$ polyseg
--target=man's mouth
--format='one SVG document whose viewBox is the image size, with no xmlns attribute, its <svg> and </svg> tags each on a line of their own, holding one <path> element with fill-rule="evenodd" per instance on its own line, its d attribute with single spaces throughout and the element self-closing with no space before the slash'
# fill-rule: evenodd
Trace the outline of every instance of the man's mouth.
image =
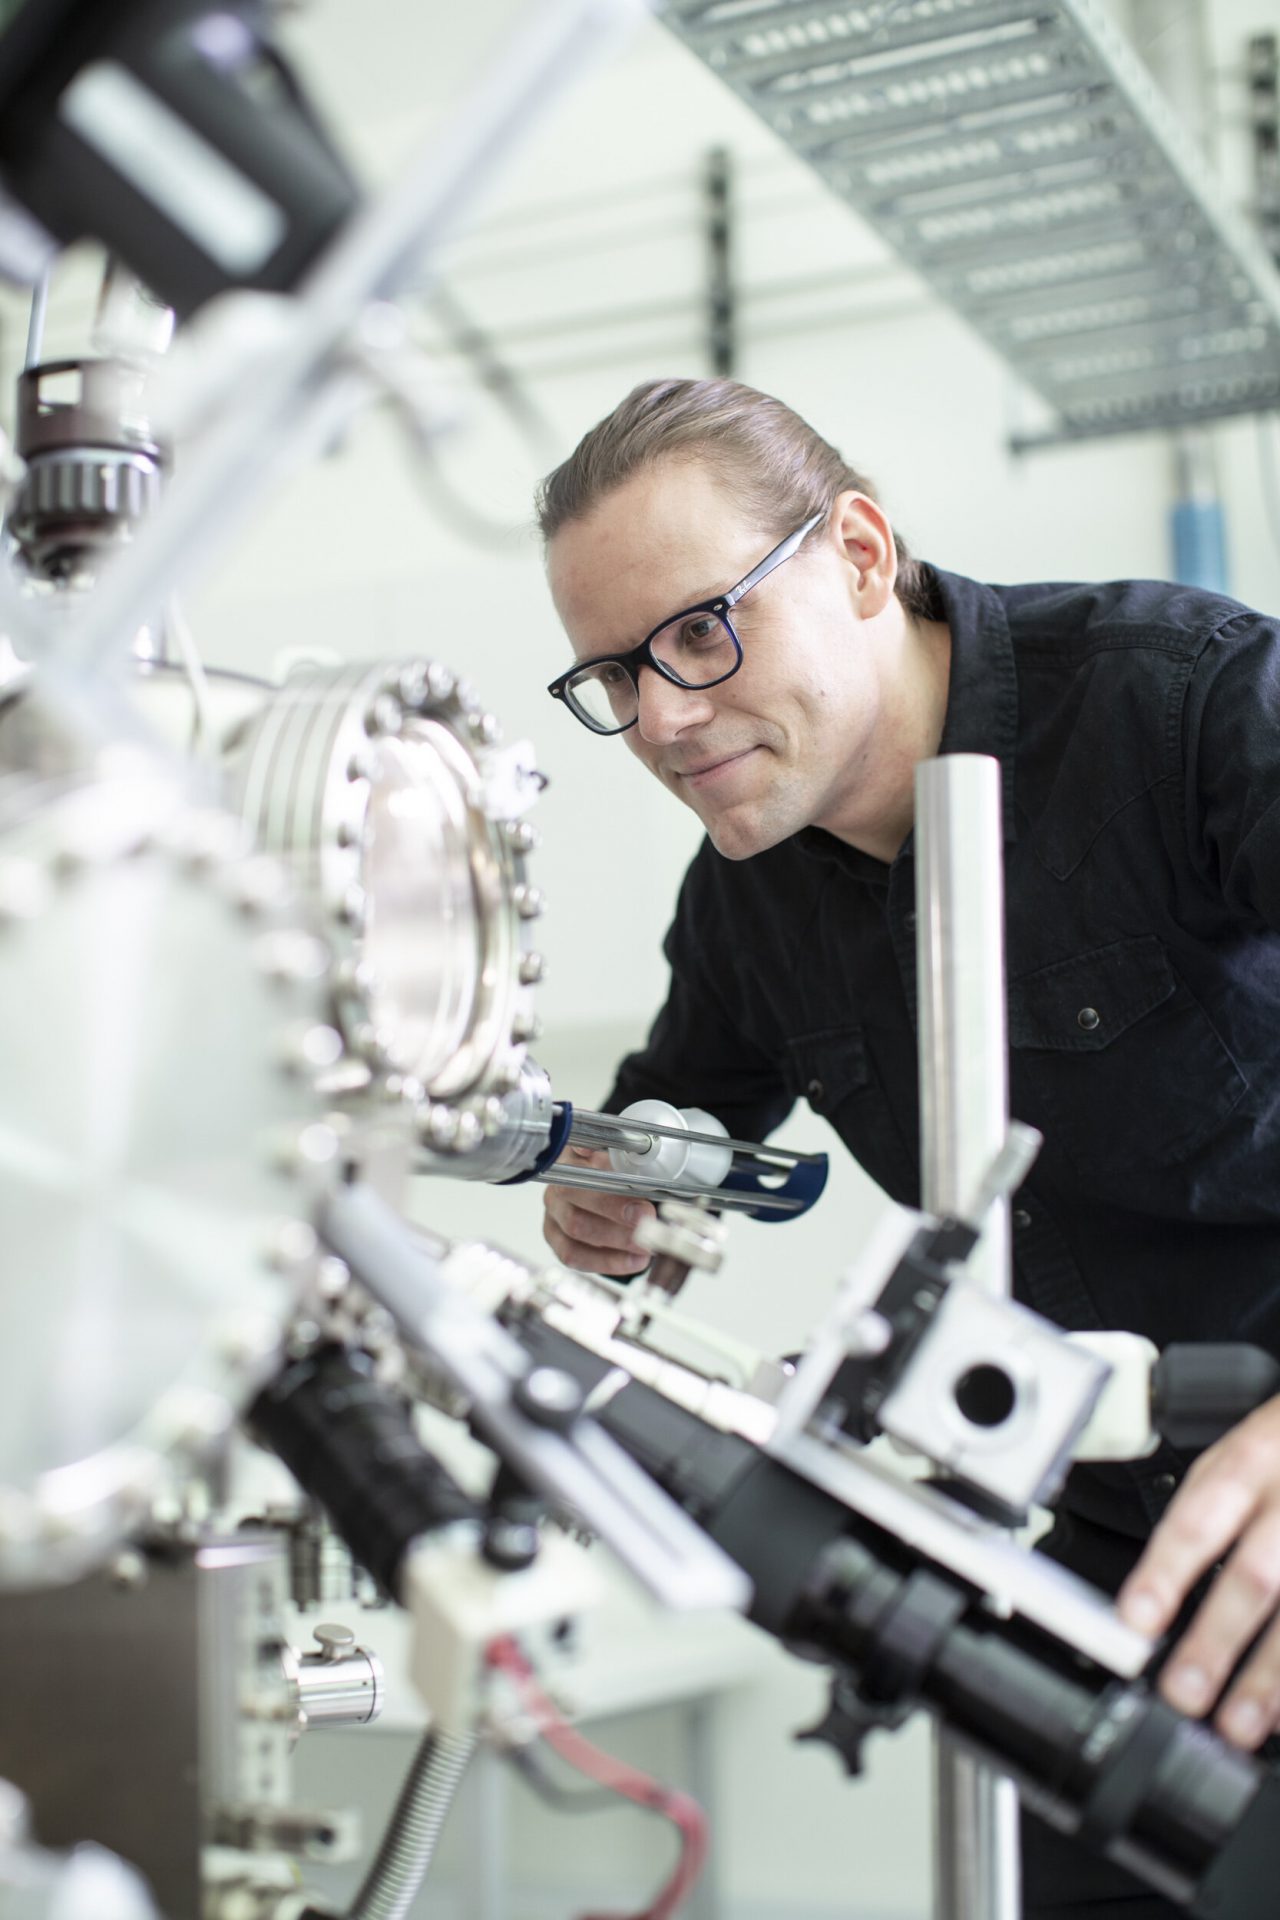
<svg viewBox="0 0 1280 1920">
<path fill-rule="evenodd" d="M 708 787 L 727 775 L 729 771 L 756 751 L 755 745 L 728 754 L 706 759 L 689 768 L 678 770 L 678 778 L 692 788 Z"/>
</svg>

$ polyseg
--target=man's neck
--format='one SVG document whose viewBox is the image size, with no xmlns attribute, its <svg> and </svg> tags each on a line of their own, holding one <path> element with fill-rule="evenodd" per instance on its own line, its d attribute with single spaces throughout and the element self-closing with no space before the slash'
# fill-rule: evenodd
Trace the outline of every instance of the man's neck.
<svg viewBox="0 0 1280 1920">
<path fill-rule="evenodd" d="M 884 773 L 884 802 L 877 807 L 875 819 L 843 830 L 836 824 L 827 829 L 836 837 L 890 866 L 913 829 L 915 806 L 915 768 L 921 761 L 935 757 L 942 739 L 950 689 L 951 635 L 947 623 L 904 616 L 901 637 L 900 671 L 892 677 L 895 698 L 884 719 L 892 744 Z"/>
</svg>

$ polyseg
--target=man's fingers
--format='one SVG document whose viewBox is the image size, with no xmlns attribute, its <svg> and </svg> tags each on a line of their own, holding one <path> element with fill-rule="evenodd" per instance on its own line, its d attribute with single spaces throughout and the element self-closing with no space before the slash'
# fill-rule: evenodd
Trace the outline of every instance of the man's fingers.
<svg viewBox="0 0 1280 1920">
<path fill-rule="evenodd" d="M 1264 1636 L 1244 1670 L 1223 1701 L 1215 1717 L 1215 1724 L 1220 1732 L 1235 1744 L 1248 1749 L 1257 1748 L 1280 1724 L 1280 1625 L 1273 1624 L 1269 1632 Z"/>
<path fill-rule="evenodd" d="M 615 1249 L 627 1249 L 639 1255 L 641 1264 L 650 1257 L 634 1238 L 634 1228 L 641 1216 L 642 1208 L 640 1202 L 627 1206 L 618 1217 L 604 1215 L 581 1206 L 577 1190 L 553 1189 L 556 1198 L 547 1200 L 547 1211 L 568 1238 L 583 1244 Z"/>
<path fill-rule="evenodd" d="M 628 1213 L 628 1201 L 626 1195 L 577 1187 L 560 1187 L 552 1183 L 547 1188 L 548 1196 L 563 1195 L 586 1214 L 594 1214 L 617 1223 L 643 1218 L 642 1212 Z M 567 1168 L 582 1167 L 607 1170 L 610 1164 L 608 1154 L 602 1150 L 570 1146 L 563 1157 L 563 1163 Z M 646 1212 L 653 1212 L 650 1202 L 635 1203 Z"/>
<path fill-rule="evenodd" d="M 613 1250 L 573 1239 L 548 1215 L 544 1222 L 544 1236 L 562 1265 L 584 1271 L 619 1278 L 633 1276 L 644 1268 L 648 1257 L 643 1251 Z"/>
<path fill-rule="evenodd" d="M 633 1275 L 645 1267 L 650 1256 L 633 1237 L 639 1221 L 655 1212 L 651 1202 L 629 1200 L 621 1195 L 591 1194 L 579 1189 L 549 1185 L 544 1196 L 544 1235 L 561 1264 L 614 1277 Z"/>
<path fill-rule="evenodd" d="M 1199 1717 L 1216 1702 L 1237 1662 L 1275 1612 L 1280 1599 L 1280 1510 L 1268 1508 L 1247 1528 L 1160 1676 L 1160 1691 L 1177 1709 Z M 1238 1719 L 1241 1702 L 1253 1698 L 1261 1709 L 1269 1705 L 1275 1685 L 1280 1679 L 1280 1642 L 1266 1657 L 1261 1646 L 1232 1690 L 1233 1719 Z M 1227 1725 L 1227 1705 L 1224 1701 L 1218 1724 L 1234 1738 Z M 1246 1727 L 1253 1717 L 1246 1715 L 1241 1725 Z"/>
<path fill-rule="evenodd" d="M 1182 1486 L 1120 1592 L 1117 1603 L 1122 1617 L 1141 1632 L 1156 1635 L 1168 1629 L 1190 1589 L 1238 1538 L 1258 1505 L 1259 1487 L 1253 1475 L 1237 1469 L 1224 1450 L 1219 1470 L 1207 1469 Z"/>
</svg>

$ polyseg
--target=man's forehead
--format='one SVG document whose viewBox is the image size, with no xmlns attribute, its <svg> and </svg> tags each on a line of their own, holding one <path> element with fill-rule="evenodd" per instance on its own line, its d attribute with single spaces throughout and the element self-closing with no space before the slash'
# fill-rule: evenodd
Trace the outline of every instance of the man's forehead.
<svg viewBox="0 0 1280 1920">
<path fill-rule="evenodd" d="M 589 515 L 564 527 L 553 539 L 548 550 L 548 574 L 558 610 L 579 656 L 635 645 L 665 616 L 727 589 L 752 562 L 759 538 L 724 487 L 706 468 L 684 463 L 636 476 L 597 503 Z"/>
</svg>

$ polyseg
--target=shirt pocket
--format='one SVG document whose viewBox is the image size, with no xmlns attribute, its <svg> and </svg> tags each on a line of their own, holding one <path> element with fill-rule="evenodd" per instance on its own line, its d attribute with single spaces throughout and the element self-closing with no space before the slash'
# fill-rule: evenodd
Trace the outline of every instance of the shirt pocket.
<svg viewBox="0 0 1280 1920">
<path fill-rule="evenodd" d="M 1012 980 L 1008 988 L 1009 1032 L 1015 1078 L 1021 1072 L 1045 1118 L 1046 1130 L 1083 1171 L 1124 1173 L 1176 1164 L 1190 1157 L 1228 1118 L 1246 1091 L 1246 1081 L 1207 1017 L 1178 974 L 1161 940 L 1146 935 L 1111 943 Z"/>
<path fill-rule="evenodd" d="M 918 1204 L 918 1157 L 904 1140 L 897 1110 L 888 1097 L 862 1025 L 848 1025 L 797 1035 L 785 1041 L 784 1074 L 791 1095 L 806 1099 L 811 1108 L 829 1122 L 864 1170 L 893 1198 L 909 1204 Z"/>
</svg>

